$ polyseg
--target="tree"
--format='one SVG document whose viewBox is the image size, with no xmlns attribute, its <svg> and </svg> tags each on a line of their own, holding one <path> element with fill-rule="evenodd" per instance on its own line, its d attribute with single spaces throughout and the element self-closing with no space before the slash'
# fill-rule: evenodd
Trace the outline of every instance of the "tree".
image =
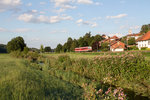
<svg viewBox="0 0 150 100">
<path fill-rule="evenodd" d="M 71 46 L 71 45 L 73 41 L 71 37 L 69 37 L 66 44 L 65 43 L 65 47 L 66 51 L 64 52 L 68 51 L 66 52 L 70 52 Z"/>
<path fill-rule="evenodd" d="M 44 52 L 51 52 L 51 47 L 45 47 L 44 50 Z"/>
<path fill-rule="evenodd" d="M 19 37 L 14 38 L 10 41 L 8 42 L 7 46 L 7 50 L 9 53 L 13 51 L 18 51 L 16 50 L 23 51 L 24 49 L 25 46 L 26 48 L 26 43 L 25 45 L 24 40 L 23 38 L 19 36 Z"/>
<path fill-rule="evenodd" d="M 58 44 L 55 50 L 55 52 L 60 53 L 62 50 L 62 45 L 60 44 Z"/>
<path fill-rule="evenodd" d="M 41 52 L 43 53 L 44 51 L 44 46 L 42 45 L 41 44 L 40 51 Z"/>
<path fill-rule="evenodd" d="M 127 43 L 127 36 L 125 36 L 121 38 L 121 42 L 125 43 L 126 45 Z"/>
<path fill-rule="evenodd" d="M 72 45 L 71 43 L 71 47 L 70 50 L 73 51 L 75 51 L 73 50 L 77 47 L 79 47 L 78 41 L 75 39 L 74 39 Z"/>
<path fill-rule="evenodd" d="M 129 38 L 128 43 L 128 45 L 132 45 L 136 44 L 135 38 Z"/>
<path fill-rule="evenodd" d="M 141 29 L 141 33 L 143 34 L 148 32 L 149 30 L 150 32 L 150 24 L 146 25 L 143 25 Z"/>
<path fill-rule="evenodd" d="M 103 37 L 100 35 L 98 34 L 94 36 L 94 40 L 97 42 L 101 41 L 102 39 L 103 41 Z"/>
<path fill-rule="evenodd" d="M 29 51 L 29 48 L 28 47 L 24 47 L 23 53 L 24 52 L 26 55 Z"/>
<path fill-rule="evenodd" d="M 104 51 L 109 51 L 110 47 L 109 49 L 109 43 L 107 42 L 105 42 L 101 44 L 101 50 Z"/>
</svg>

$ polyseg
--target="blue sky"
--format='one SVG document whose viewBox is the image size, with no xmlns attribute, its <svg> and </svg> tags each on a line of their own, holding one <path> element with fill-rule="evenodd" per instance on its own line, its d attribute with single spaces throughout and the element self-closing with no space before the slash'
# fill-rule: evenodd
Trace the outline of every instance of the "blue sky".
<svg viewBox="0 0 150 100">
<path fill-rule="evenodd" d="M 87 32 L 91 31 L 93 35 L 100 34 L 104 34 L 112 36 L 116 35 L 120 37 L 128 34 L 129 29 L 131 29 L 133 33 L 139 33 L 140 29 L 143 24 L 150 24 L 150 16 L 149 12 L 150 6 L 150 0 L 0 0 L 0 44 L 5 44 L 13 38 L 17 36 L 22 36 L 26 42 L 27 46 L 32 47 L 40 48 L 41 43 L 45 46 L 50 46 L 53 48 L 55 48 L 59 42 L 62 44 L 66 41 L 68 37 L 76 38 L 76 39 L 83 35 Z"/>
</svg>

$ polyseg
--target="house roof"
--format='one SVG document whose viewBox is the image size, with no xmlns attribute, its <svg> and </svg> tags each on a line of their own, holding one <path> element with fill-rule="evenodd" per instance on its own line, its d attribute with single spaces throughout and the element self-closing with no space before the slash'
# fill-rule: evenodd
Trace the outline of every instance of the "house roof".
<svg viewBox="0 0 150 100">
<path fill-rule="evenodd" d="M 120 41 L 115 42 L 113 45 L 111 45 L 112 50 L 113 49 L 120 48 L 124 48 L 125 50 L 125 44 Z"/>
<path fill-rule="evenodd" d="M 118 40 L 120 39 L 116 36 L 112 36 L 114 37 L 111 37 L 107 39 L 100 41 L 101 42 L 109 42 L 114 41 L 111 39 Z"/>
<path fill-rule="evenodd" d="M 140 36 L 141 34 L 142 33 L 138 33 L 136 34 L 130 34 L 126 36 Z"/>
<path fill-rule="evenodd" d="M 137 41 L 143 41 L 150 40 L 150 31 L 148 31 L 148 32 L 138 39 Z"/>
</svg>

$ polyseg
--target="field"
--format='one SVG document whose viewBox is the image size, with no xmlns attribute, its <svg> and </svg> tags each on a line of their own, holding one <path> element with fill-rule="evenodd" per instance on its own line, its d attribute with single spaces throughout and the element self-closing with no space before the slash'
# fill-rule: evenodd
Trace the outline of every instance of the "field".
<svg viewBox="0 0 150 100">
<path fill-rule="evenodd" d="M 96 99 L 101 100 L 105 99 L 106 100 L 116 100 L 116 99 L 120 100 L 124 99 L 125 100 L 150 100 L 150 52 L 147 51 L 141 52 L 132 51 L 134 52 L 110 53 L 112 52 L 94 53 L 64 53 L 58 54 L 52 53 L 38 54 L 36 61 L 35 58 L 35 54 L 33 55 L 34 57 L 12 57 L 12 55 L 6 54 L 0 54 L 0 100 L 38 100 L 44 99 L 49 100 L 50 99 L 70 100 L 74 99 L 75 100 L 79 99 L 84 100 L 82 99 L 88 100 L 86 99 L 94 100 Z M 33 54 L 29 54 L 30 56 Z M 30 59 L 34 58 L 34 60 Z"/>
</svg>

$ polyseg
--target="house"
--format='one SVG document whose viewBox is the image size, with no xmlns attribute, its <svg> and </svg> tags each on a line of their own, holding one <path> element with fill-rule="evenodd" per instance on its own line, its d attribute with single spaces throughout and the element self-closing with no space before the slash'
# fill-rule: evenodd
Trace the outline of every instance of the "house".
<svg viewBox="0 0 150 100">
<path fill-rule="evenodd" d="M 110 47 L 110 51 L 114 52 L 117 51 L 115 52 L 120 51 L 124 51 L 126 48 L 124 43 L 120 41 L 116 41 L 112 42 Z"/>
<path fill-rule="evenodd" d="M 145 47 L 150 48 L 150 31 L 149 31 L 137 40 L 139 50 L 141 50 L 141 48 Z"/>
<path fill-rule="evenodd" d="M 129 38 L 135 38 L 136 41 L 140 36 L 141 38 L 141 33 L 136 33 L 138 34 L 130 34 L 126 36 Z"/>
<path fill-rule="evenodd" d="M 107 39 L 100 41 L 99 44 L 106 42 L 108 42 L 108 43 L 115 40 L 116 41 L 117 41 L 120 39 L 116 36 L 112 36 L 114 37 L 110 37 Z"/>
<path fill-rule="evenodd" d="M 108 39 L 103 40 L 99 42 L 99 43 L 101 47 L 101 43 L 103 43 L 107 42 L 109 45 L 108 46 L 110 47 L 110 51 L 114 52 L 117 51 L 115 52 L 120 51 L 124 51 L 126 48 L 124 43 L 120 41 L 120 39 L 116 36 L 112 36 L 114 37 L 111 37 Z"/>
</svg>

